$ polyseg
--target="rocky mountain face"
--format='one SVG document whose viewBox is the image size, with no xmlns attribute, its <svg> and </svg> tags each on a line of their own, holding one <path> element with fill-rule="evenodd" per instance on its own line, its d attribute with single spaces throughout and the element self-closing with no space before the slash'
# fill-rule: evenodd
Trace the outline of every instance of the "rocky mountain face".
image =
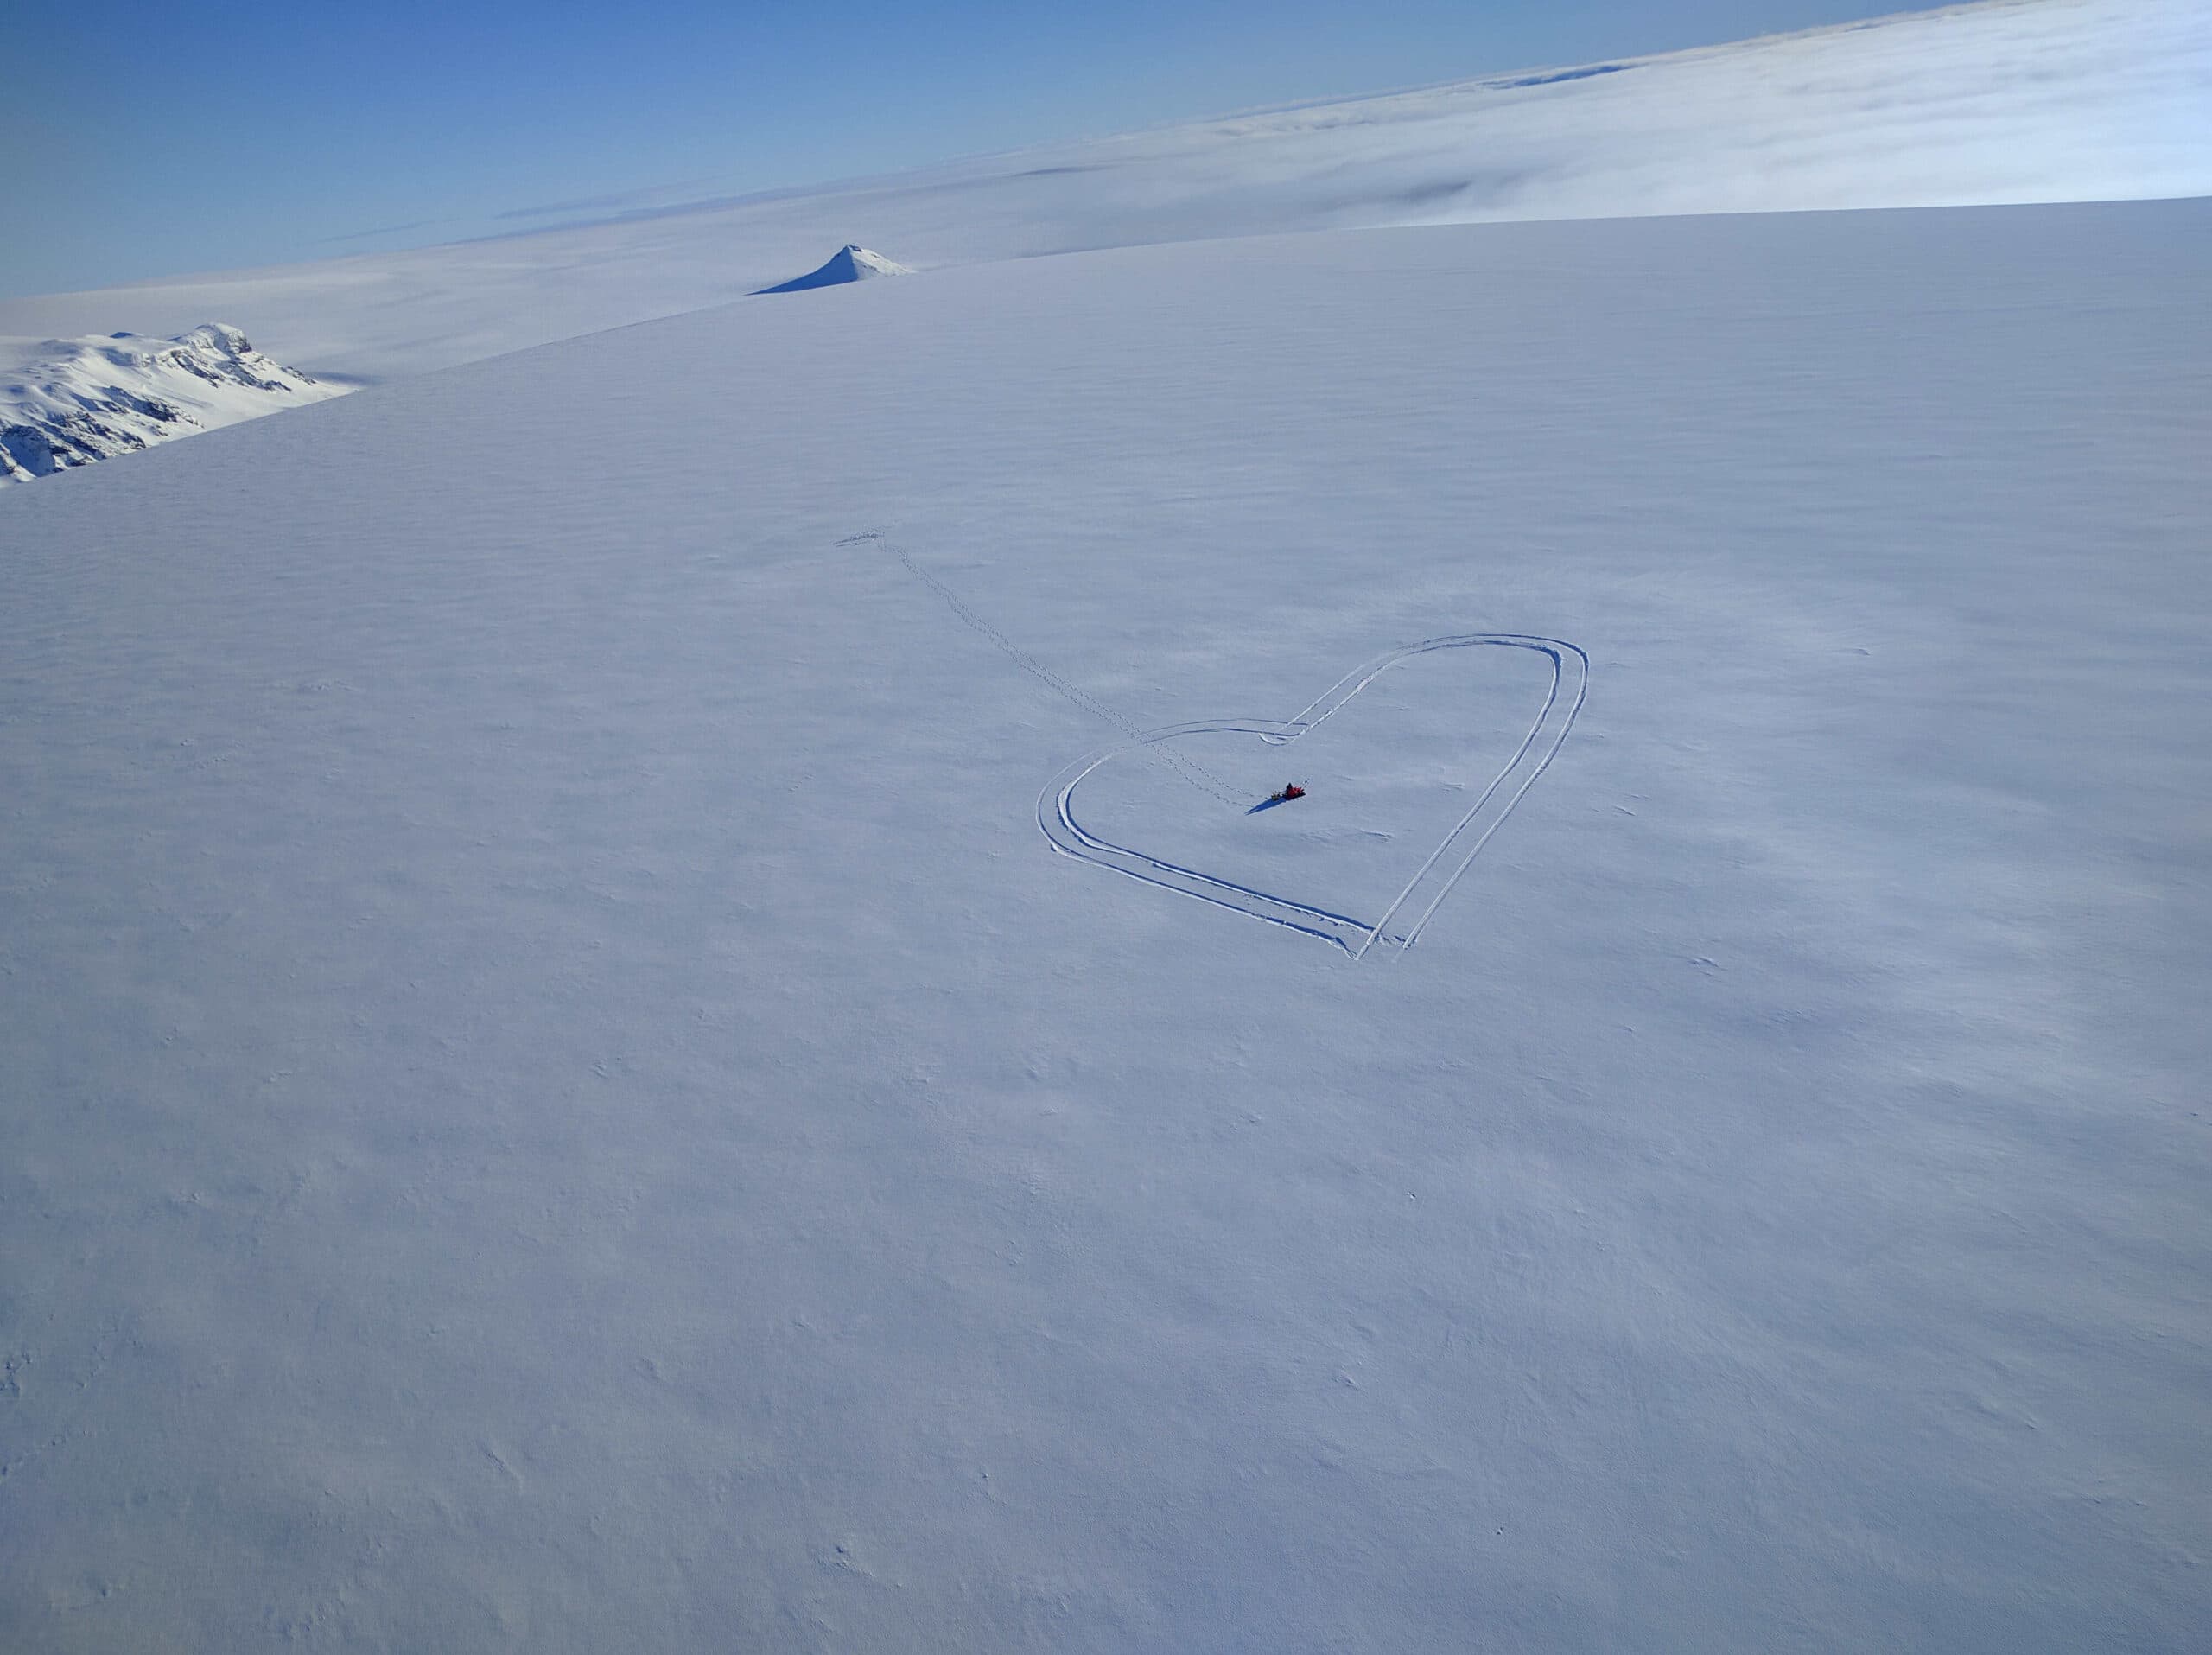
<svg viewBox="0 0 2212 1655">
<path fill-rule="evenodd" d="M 346 387 L 326 384 L 264 355 L 235 328 L 210 323 L 169 340 L 123 333 L 97 338 L 13 342 L 12 363 L 0 363 L 0 486 L 25 481 L 182 436 L 342 394 Z"/>
</svg>

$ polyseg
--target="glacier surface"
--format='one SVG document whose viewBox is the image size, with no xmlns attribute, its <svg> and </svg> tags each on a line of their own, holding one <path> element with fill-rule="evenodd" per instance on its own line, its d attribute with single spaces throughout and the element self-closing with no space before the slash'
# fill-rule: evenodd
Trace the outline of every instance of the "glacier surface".
<svg viewBox="0 0 2212 1655">
<path fill-rule="evenodd" d="M 11 491 L 0 541 L 0 1641 L 10 1649 L 811 1650 L 2201 1650 L 2209 1629 L 2212 908 L 2206 845 L 2212 203 L 2170 202 L 1446 226 L 1219 240 L 989 264 L 721 309 L 464 365 Z M 1344 910 L 1397 889 L 1530 727 L 1549 666 L 1528 651 L 1463 648 L 1408 659 L 1287 748 L 1263 739 L 1363 660 L 1446 633 L 1565 640 L 1590 663 L 1573 731 L 1406 952 L 1345 950 L 1052 850 L 1037 805 L 1055 775 L 1138 729 L 1206 723 L 1185 756 L 1252 801 L 1297 778 L 1308 798 L 1248 816 L 1164 763 L 1116 762 L 1075 797 L 1091 832 L 1287 900 Z M 895 548 L 1040 671 L 969 624 Z"/>
</svg>

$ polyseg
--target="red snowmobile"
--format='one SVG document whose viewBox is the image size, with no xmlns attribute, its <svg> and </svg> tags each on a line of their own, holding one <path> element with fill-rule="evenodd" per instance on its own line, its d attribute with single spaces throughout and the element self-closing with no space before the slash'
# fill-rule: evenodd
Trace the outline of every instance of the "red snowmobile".
<svg viewBox="0 0 2212 1655">
<path fill-rule="evenodd" d="M 1306 790 L 1294 783 L 1287 784 L 1279 792 L 1270 796 L 1271 801 L 1287 801 L 1296 799 L 1306 796 Z"/>
</svg>

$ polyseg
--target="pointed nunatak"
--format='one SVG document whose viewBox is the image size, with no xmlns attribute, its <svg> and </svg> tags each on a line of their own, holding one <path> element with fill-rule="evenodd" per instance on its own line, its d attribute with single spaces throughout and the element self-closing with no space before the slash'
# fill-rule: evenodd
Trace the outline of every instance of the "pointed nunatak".
<svg viewBox="0 0 2212 1655">
<path fill-rule="evenodd" d="M 817 270 L 786 282 L 758 290 L 763 294 L 794 292 L 886 277 L 916 273 L 909 267 L 899 264 L 861 246 L 847 244 Z"/>
</svg>

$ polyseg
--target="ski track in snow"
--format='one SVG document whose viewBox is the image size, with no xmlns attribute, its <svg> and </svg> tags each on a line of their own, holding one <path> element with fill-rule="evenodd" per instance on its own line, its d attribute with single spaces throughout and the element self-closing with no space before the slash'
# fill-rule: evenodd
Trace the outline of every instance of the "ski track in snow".
<svg viewBox="0 0 2212 1655">
<path fill-rule="evenodd" d="M 1581 648 L 1564 640 L 1522 633 L 1442 635 L 1387 652 L 1347 674 L 1300 713 L 1285 721 L 1209 720 L 1163 727 L 1077 762 L 1057 775 L 1038 799 L 1038 824 L 1055 851 L 1332 943 L 1360 959 L 1378 942 L 1407 950 L 1491 838 L 1564 746 L 1587 693 L 1588 660 Z M 1548 657 L 1554 669 L 1545 703 L 1511 760 L 1492 778 L 1475 804 L 1448 831 L 1376 920 L 1370 922 L 1283 897 L 1103 840 L 1084 829 L 1073 812 L 1073 796 L 1082 781 L 1112 760 L 1133 752 L 1165 753 L 1173 740 L 1203 734 L 1250 734 L 1272 745 L 1288 746 L 1325 722 L 1384 672 L 1420 654 L 1479 646 L 1530 650 Z M 1393 927 L 1402 912 L 1411 919 Z"/>
</svg>

